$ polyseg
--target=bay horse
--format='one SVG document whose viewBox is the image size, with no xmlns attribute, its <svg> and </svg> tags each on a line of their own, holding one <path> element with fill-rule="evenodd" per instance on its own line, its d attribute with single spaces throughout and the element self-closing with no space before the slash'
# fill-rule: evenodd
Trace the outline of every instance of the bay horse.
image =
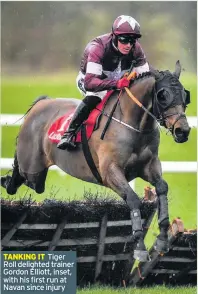
<svg viewBox="0 0 198 294">
<path fill-rule="evenodd" d="M 189 102 L 189 93 L 182 85 L 179 80 L 181 69 L 180 61 L 176 61 L 175 72 L 153 70 L 149 73 L 141 75 L 131 82 L 129 89 L 138 102 L 134 102 L 125 91 L 120 95 L 119 103 L 114 112 L 114 117 L 118 121 L 112 120 L 102 141 L 100 137 L 108 118 L 103 114 L 98 129 L 94 131 L 88 143 L 97 170 L 102 180 L 102 184 L 98 182 L 91 172 L 83 153 L 81 144 L 74 150 L 60 150 L 49 139 L 47 133 L 50 126 L 55 120 L 74 109 L 79 103 L 79 99 L 52 99 L 46 96 L 42 96 L 36 100 L 26 114 L 18 136 L 12 176 L 7 175 L 1 178 L 1 185 L 6 189 L 8 194 L 15 194 L 18 188 L 23 184 L 27 185 L 39 193 L 43 193 L 45 189 L 45 181 L 49 167 L 55 165 L 67 173 L 81 180 L 105 186 L 116 192 L 129 206 L 132 223 L 132 237 L 135 241 L 134 258 L 146 262 L 148 255 L 143 238 L 140 207 L 141 201 L 128 182 L 139 177 L 151 184 L 155 187 L 158 199 L 158 222 L 160 231 L 156 243 L 156 250 L 161 253 L 168 251 L 168 237 L 169 219 L 167 195 L 168 191 L 168 184 L 162 177 L 161 163 L 158 157 L 158 149 L 160 141 L 160 132 L 157 126 L 158 122 L 170 131 L 174 139 L 178 143 L 187 142 L 190 130 L 185 113 L 186 106 Z M 105 107 L 105 112 L 110 113 L 119 91 L 115 91 L 110 97 Z"/>
</svg>

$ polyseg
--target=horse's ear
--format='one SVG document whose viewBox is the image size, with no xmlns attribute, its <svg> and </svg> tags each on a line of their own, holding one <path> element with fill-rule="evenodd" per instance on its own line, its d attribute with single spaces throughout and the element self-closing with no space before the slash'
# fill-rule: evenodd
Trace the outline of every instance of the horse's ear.
<svg viewBox="0 0 198 294">
<path fill-rule="evenodd" d="M 174 75 L 179 79 L 181 72 L 181 65 L 179 59 L 176 63 L 175 68 L 175 72 L 173 72 L 173 76 Z"/>
</svg>

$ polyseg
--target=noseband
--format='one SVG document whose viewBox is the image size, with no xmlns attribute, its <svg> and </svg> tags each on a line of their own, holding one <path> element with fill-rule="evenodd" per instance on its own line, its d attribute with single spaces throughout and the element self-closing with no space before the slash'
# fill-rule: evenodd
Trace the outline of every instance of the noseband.
<svg viewBox="0 0 198 294">
<path fill-rule="evenodd" d="M 167 121 L 167 118 L 172 116 L 176 115 L 176 118 L 173 124 L 172 125 L 172 126 L 166 128 L 173 134 L 174 129 L 175 125 L 180 119 L 185 118 L 186 120 L 186 114 L 184 112 L 180 113 L 176 112 L 174 113 L 168 114 L 164 116 L 162 113 L 161 116 L 159 120 L 160 121 L 160 125 L 165 126 L 165 122 Z"/>
</svg>

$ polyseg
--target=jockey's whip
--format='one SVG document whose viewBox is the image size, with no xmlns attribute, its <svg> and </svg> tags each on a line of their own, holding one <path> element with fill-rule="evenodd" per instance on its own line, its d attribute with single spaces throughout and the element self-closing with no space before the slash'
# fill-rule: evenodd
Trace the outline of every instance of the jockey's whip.
<svg viewBox="0 0 198 294">
<path fill-rule="evenodd" d="M 108 127 L 109 127 L 111 121 L 114 113 L 119 101 L 121 95 L 123 91 L 123 89 L 121 89 L 116 102 L 113 107 L 109 116 L 106 124 L 101 135 L 100 139 L 103 140 Z M 127 74 L 127 79 L 129 80 L 134 76 L 131 76 L 131 74 L 135 61 L 132 61 L 131 66 L 128 73 Z"/>
</svg>

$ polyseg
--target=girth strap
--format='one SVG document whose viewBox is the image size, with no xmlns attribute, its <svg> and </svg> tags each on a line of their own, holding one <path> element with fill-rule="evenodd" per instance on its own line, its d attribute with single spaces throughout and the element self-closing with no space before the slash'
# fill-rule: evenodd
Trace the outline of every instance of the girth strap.
<svg viewBox="0 0 198 294">
<path fill-rule="evenodd" d="M 88 141 L 86 135 L 86 126 L 83 124 L 81 128 L 82 143 L 82 147 L 85 158 L 90 169 L 92 173 L 98 182 L 102 184 L 102 179 L 97 169 L 92 156 L 90 150 L 88 143 Z"/>
</svg>

